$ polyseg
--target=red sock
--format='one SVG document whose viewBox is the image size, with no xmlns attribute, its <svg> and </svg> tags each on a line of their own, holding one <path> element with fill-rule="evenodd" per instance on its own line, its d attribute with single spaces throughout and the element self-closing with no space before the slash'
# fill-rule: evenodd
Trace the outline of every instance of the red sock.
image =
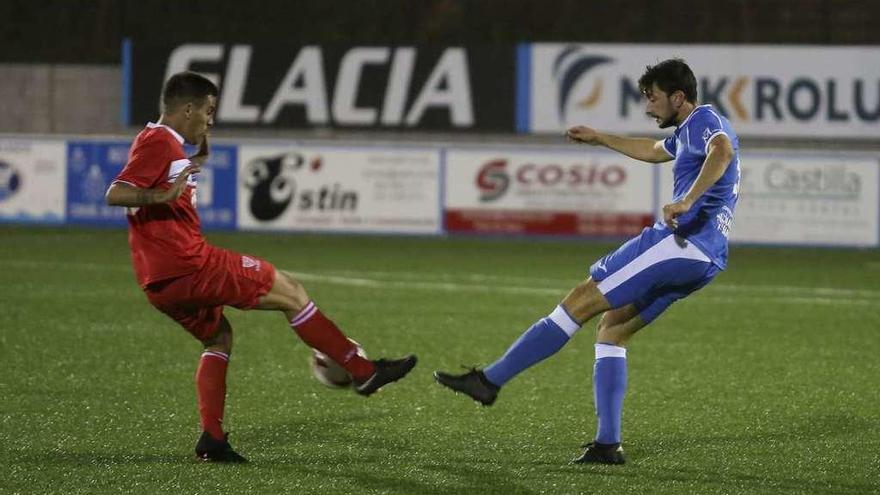
<svg viewBox="0 0 880 495">
<path fill-rule="evenodd" d="M 311 347 L 325 354 L 338 363 L 358 381 L 364 380 L 372 375 L 374 371 L 373 363 L 357 354 L 357 347 L 349 341 L 333 322 L 324 316 L 314 303 L 310 301 L 291 321 L 291 325 L 302 340 Z"/>
<path fill-rule="evenodd" d="M 196 374 L 197 395 L 202 429 L 218 440 L 224 440 L 224 433 L 222 427 L 222 423 L 226 392 L 226 385 L 225 381 L 228 363 L 228 354 L 216 351 L 206 351 L 202 354 Z"/>
</svg>

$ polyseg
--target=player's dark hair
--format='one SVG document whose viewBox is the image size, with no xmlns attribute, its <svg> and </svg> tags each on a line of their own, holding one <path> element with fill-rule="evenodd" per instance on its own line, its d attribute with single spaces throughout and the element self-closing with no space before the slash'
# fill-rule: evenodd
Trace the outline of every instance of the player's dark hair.
<svg viewBox="0 0 880 495">
<path fill-rule="evenodd" d="M 689 103 L 696 103 L 697 99 L 697 85 L 695 76 L 688 65 L 682 59 L 676 58 L 672 58 L 661 62 L 653 66 L 647 66 L 645 72 L 640 78 L 638 82 L 640 91 L 644 94 L 656 84 L 659 89 L 669 95 L 676 91 L 681 90 Z"/>
<path fill-rule="evenodd" d="M 194 72 L 187 71 L 178 73 L 169 78 L 165 84 L 162 91 L 162 103 L 165 110 L 173 110 L 180 105 L 192 102 L 200 106 L 208 96 L 218 96 L 218 87 L 207 78 Z"/>
</svg>

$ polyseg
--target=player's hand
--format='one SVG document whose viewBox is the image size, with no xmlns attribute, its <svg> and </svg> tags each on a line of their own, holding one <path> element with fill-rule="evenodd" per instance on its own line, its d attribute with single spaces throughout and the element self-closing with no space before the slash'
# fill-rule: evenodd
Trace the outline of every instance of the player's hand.
<svg viewBox="0 0 880 495">
<path fill-rule="evenodd" d="M 687 212 L 691 208 L 692 204 L 684 200 L 682 200 L 665 205 L 662 209 L 665 223 L 673 230 L 678 227 L 678 222 L 677 217 Z"/>
<path fill-rule="evenodd" d="M 204 165 L 208 158 L 210 153 L 209 148 L 208 136 L 206 133 L 203 137 L 198 150 L 195 154 L 189 157 L 190 162 L 199 166 Z"/>
<path fill-rule="evenodd" d="M 601 144 L 600 140 L 601 134 L 594 129 L 586 126 L 576 126 L 568 129 L 565 134 L 565 137 L 570 140 L 576 142 L 593 145 L 597 145 Z"/>
<path fill-rule="evenodd" d="M 165 202 L 173 201 L 179 198 L 186 189 L 188 180 L 191 175 L 200 172 L 200 167 L 197 163 L 192 163 L 185 167 L 178 175 L 172 185 L 171 188 L 166 191 L 166 195 Z"/>
</svg>

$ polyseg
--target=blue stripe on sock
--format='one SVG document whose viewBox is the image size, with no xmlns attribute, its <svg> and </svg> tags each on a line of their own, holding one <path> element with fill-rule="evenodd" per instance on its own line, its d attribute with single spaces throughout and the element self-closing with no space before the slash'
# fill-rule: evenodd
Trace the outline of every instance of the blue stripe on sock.
<svg viewBox="0 0 880 495">
<path fill-rule="evenodd" d="M 484 370 L 486 377 L 494 384 L 501 386 L 521 372 L 557 352 L 568 342 L 569 336 L 554 322 L 549 318 L 543 318 L 534 324 L 515 341 L 502 357 Z"/>
</svg>

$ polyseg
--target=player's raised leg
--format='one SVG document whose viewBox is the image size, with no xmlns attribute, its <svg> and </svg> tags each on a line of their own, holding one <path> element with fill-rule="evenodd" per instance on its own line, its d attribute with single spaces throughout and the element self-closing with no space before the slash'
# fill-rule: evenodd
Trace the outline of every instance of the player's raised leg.
<svg viewBox="0 0 880 495">
<path fill-rule="evenodd" d="M 436 380 L 441 384 L 457 392 L 463 393 L 484 405 L 491 405 L 496 399 L 501 387 L 518 374 L 559 351 L 569 340 L 582 324 L 610 307 L 608 302 L 590 278 L 573 288 L 563 301 L 547 316 L 537 321 L 518 338 L 498 360 L 482 370 L 474 369 L 464 374 L 457 375 L 439 371 L 434 374 Z"/>
<path fill-rule="evenodd" d="M 383 386 L 404 377 L 416 364 L 416 356 L 411 355 L 395 360 L 382 359 L 371 361 L 358 355 L 357 348 L 330 319 L 326 317 L 313 301 L 309 297 L 304 287 L 292 274 L 278 270 L 275 275 L 275 279 L 270 291 L 259 299 L 256 309 L 280 310 L 284 313 L 289 323 L 297 334 L 306 344 L 330 357 L 348 371 L 354 379 L 356 392 L 365 396 L 369 396 Z"/>
</svg>

